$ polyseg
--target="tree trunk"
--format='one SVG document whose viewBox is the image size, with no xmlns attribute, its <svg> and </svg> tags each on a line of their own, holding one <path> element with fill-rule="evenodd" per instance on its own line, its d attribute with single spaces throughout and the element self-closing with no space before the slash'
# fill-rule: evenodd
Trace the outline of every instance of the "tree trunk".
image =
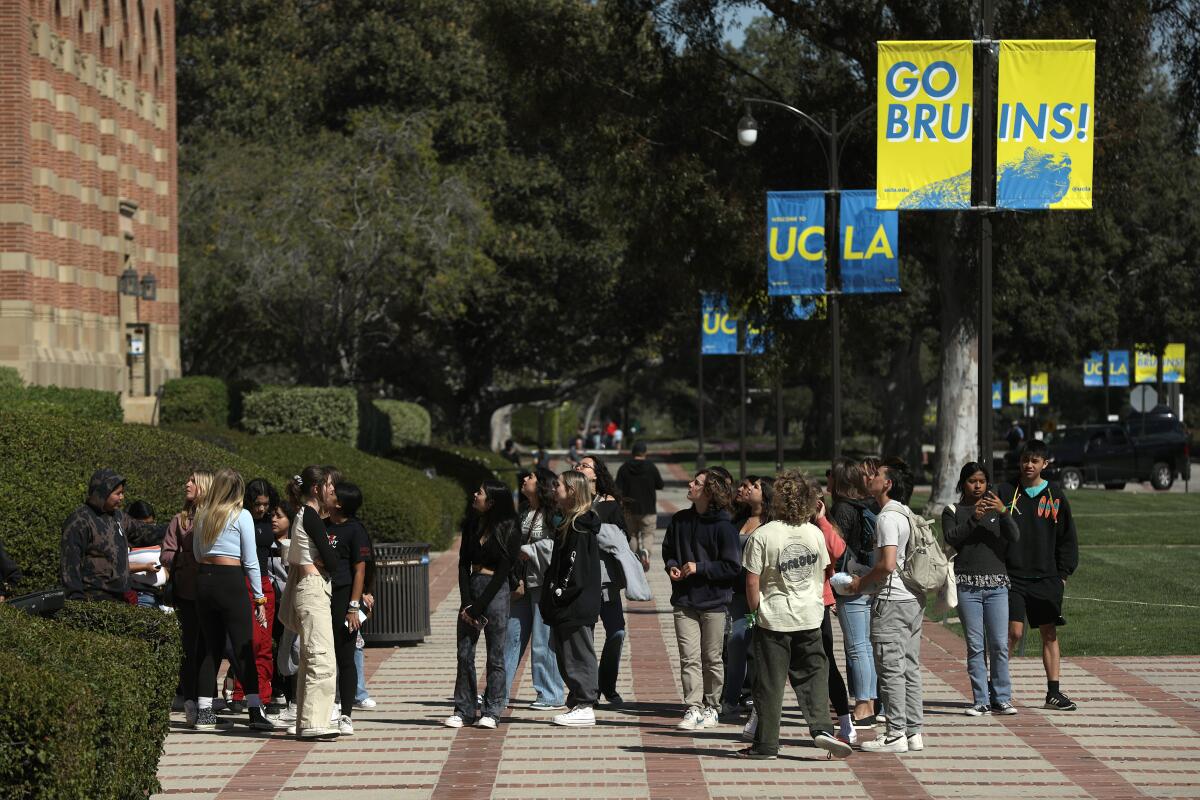
<svg viewBox="0 0 1200 800">
<path fill-rule="evenodd" d="M 938 513 L 945 504 L 957 501 L 956 483 L 962 466 L 975 458 L 977 445 L 978 333 L 974 316 L 976 308 L 976 282 L 972 279 L 970 262 L 955 259 L 953 236 L 961 215 L 941 215 L 936 226 L 937 261 L 941 307 L 941 368 L 933 487 L 931 502 L 925 514 Z"/>
<path fill-rule="evenodd" d="M 925 381 L 920 371 L 921 353 L 921 336 L 919 331 L 912 336 L 906 347 L 894 349 L 891 354 L 888 375 L 885 382 L 881 384 L 882 394 L 886 399 L 882 406 L 883 429 L 884 433 L 881 444 L 881 453 L 900 456 L 916 470 L 921 470 L 924 415 L 927 399 Z"/>
</svg>

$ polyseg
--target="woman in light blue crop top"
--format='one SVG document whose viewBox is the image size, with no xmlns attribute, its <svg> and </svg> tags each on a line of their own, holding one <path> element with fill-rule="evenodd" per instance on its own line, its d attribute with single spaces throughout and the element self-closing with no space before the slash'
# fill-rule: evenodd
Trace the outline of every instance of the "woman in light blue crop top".
<svg viewBox="0 0 1200 800">
<path fill-rule="evenodd" d="M 199 536 L 193 537 L 193 548 L 196 559 L 201 563 L 223 557 L 238 560 L 250 582 L 255 601 L 263 597 L 260 570 L 257 553 L 254 523 L 250 512 L 243 508 L 235 514 L 229 515 L 228 521 L 209 547 L 205 548 Z"/>
</svg>

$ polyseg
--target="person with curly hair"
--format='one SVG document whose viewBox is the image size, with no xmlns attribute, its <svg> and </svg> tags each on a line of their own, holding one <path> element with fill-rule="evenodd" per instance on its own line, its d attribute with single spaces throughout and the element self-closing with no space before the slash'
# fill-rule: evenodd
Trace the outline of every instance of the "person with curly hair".
<svg viewBox="0 0 1200 800">
<path fill-rule="evenodd" d="M 754 704 L 759 720 L 752 745 L 734 753 L 742 759 L 776 759 L 779 748 L 779 730 L 785 682 L 790 678 L 801 711 L 808 724 L 816 746 L 840 758 L 852 754 L 850 745 L 835 738 L 829 716 L 828 664 L 820 630 L 824 616 L 824 580 L 832 563 L 821 531 L 810 521 L 819 508 L 820 496 L 816 486 L 798 470 L 787 470 L 776 477 L 771 510 L 772 520 L 758 529 L 747 543 L 743 559 L 746 572 L 747 603 L 757 622 L 751 645 L 755 660 Z"/>
</svg>

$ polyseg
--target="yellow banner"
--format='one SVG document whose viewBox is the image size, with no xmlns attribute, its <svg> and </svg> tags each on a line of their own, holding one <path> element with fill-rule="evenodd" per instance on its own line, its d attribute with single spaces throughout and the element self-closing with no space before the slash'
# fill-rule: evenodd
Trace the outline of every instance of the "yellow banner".
<svg viewBox="0 0 1200 800">
<path fill-rule="evenodd" d="M 878 56 L 877 125 L 877 210 L 902 209 L 942 209 L 969 208 L 971 201 L 973 62 L 972 41 L 883 41 L 877 42 Z"/>
<path fill-rule="evenodd" d="M 1149 351 L 1137 350 L 1135 353 L 1135 383 L 1156 383 L 1158 379 L 1158 361 L 1157 357 L 1154 353 Z"/>
<path fill-rule="evenodd" d="M 1172 343 L 1165 346 L 1163 357 L 1163 382 L 1185 384 L 1186 345 L 1182 343 Z"/>
<path fill-rule="evenodd" d="M 1095 40 L 1005 40 L 1000 42 L 996 163 L 998 207 L 1030 209 L 1092 209 L 1095 58 Z"/>
<path fill-rule="evenodd" d="M 1020 378 L 1011 378 L 1009 384 L 1009 405 L 1027 404 L 1028 400 L 1028 386 L 1026 378 L 1022 377 Z"/>
<path fill-rule="evenodd" d="M 1047 405 L 1049 402 L 1049 386 L 1048 373 L 1042 372 L 1031 375 L 1029 387 L 1029 404 L 1034 405 Z"/>
</svg>

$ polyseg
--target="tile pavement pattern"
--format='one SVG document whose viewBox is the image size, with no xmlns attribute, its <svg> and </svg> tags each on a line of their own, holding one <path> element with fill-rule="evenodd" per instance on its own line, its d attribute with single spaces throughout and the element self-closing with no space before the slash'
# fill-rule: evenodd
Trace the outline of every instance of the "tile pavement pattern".
<svg viewBox="0 0 1200 800">
<path fill-rule="evenodd" d="M 677 657 L 665 574 L 651 572 L 656 601 L 626 604 L 628 632 L 618 688 L 628 704 L 620 709 L 599 708 L 595 729 L 560 729 L 548 723 L 547 715 L 519 707 L 534 697 L 526 669 L 516 677 L 515 704 L 496 731 L 443 728 L 454 680 L 454 620 L 457 610 L 456 549 L 436 557 L 431 569 L 432 636 L 419 647 L 367 650 L 369 683 L 379 708 L 355 714 L 356 736 L 314 745 L 251 732 L 241 724 L 226 732 L 193 732 L 176 715 L 160 766 L 163 800 L 263 799 L 313 800 L 339 794 L 364 800 L 522 798 L 846 798 L 1163 798 L 1200 797 L 1200 658 L 1082 658 L 1065 660 L 1063 684 L 1081 708 L 1073 715 L 1040 710 L 1045 683 L 1038 658 L 1013 661 L 1018 716 L 969 718 L 962 714 L 970 696 L 961 640 L 936 624 L 926 623 L 922 649 L 926 707 L 925 751 L 901 756 L 856 753 L 845 761 L 828 761 L 808 742 L 803 721 L 794 711 L 785 714 L 784 747 L 780 761 L 747 763 L 730 758 L 739 729 L 731 726 L 687 733 L 673 727 L 681 713 Z M 664 499 L 663 512 L 676 507 Z"/>
</svg>

